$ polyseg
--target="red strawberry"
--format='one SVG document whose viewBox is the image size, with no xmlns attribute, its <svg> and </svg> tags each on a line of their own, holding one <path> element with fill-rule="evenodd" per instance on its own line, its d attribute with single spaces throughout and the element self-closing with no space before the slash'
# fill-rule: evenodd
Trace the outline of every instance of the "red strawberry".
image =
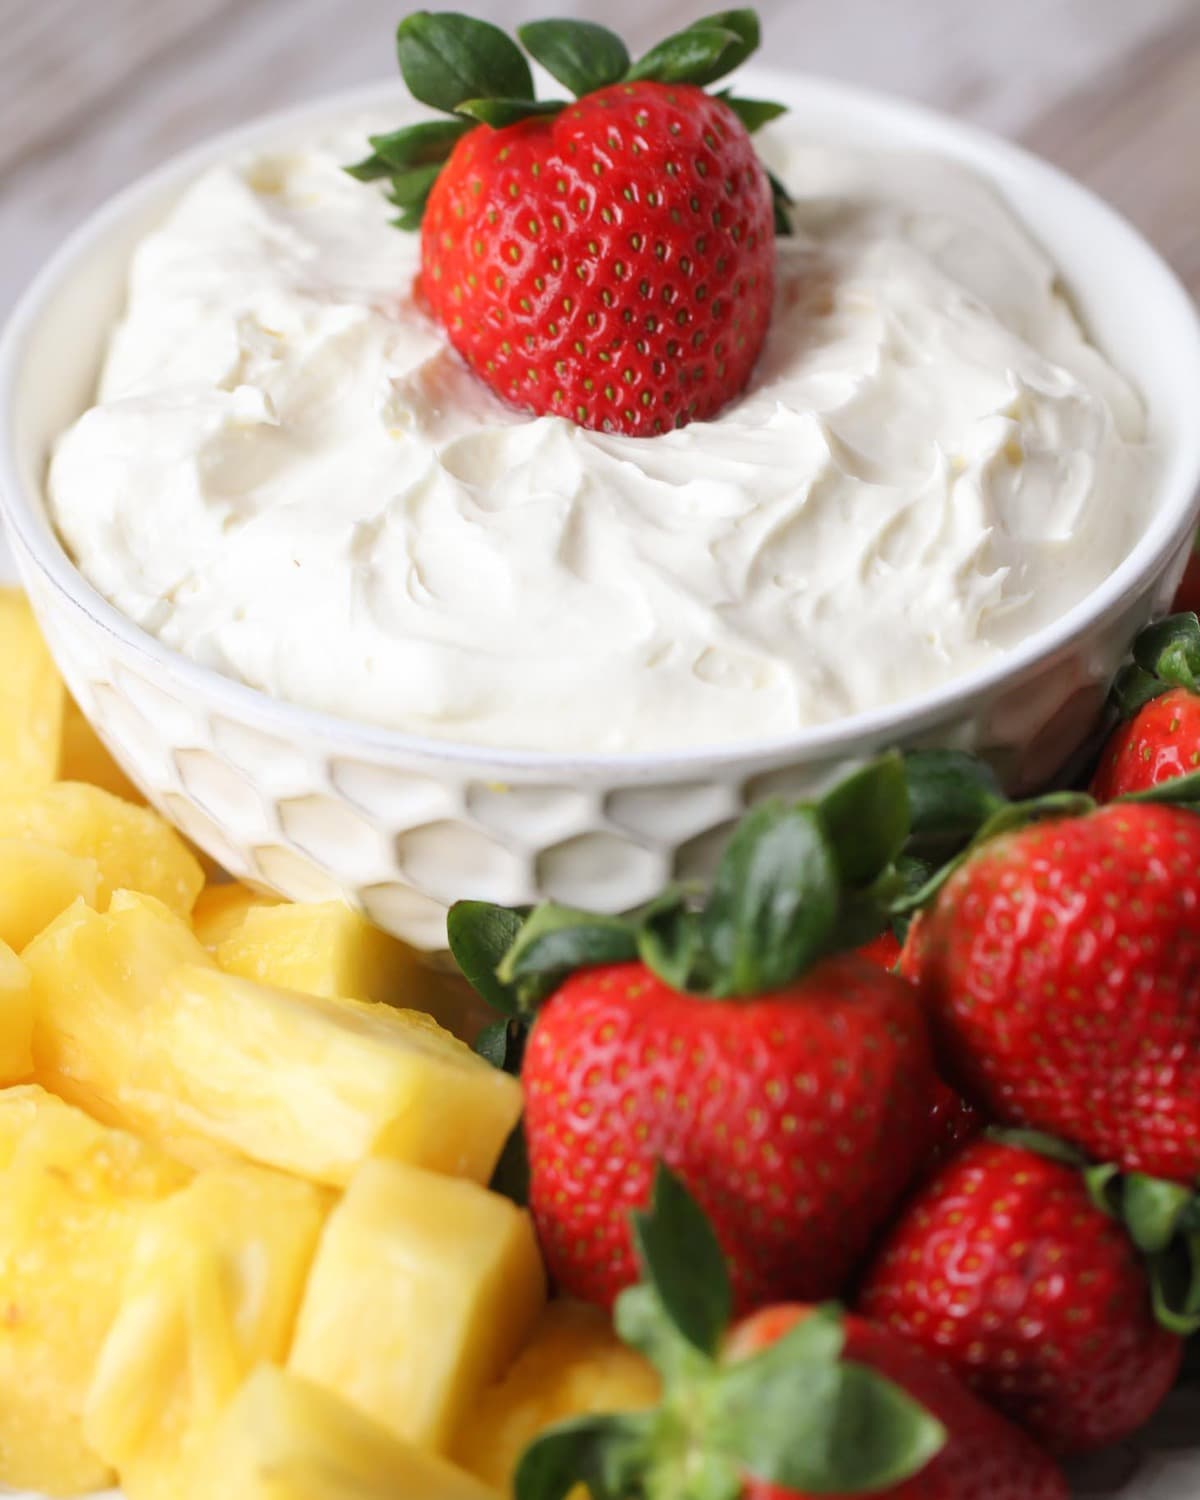
<svg viewBox="0 0 1200 1500">
<path fill-rule="evenodd" d="M 1096 1160 L 1117 1162 L 1122 1168 L 1191 1184 L 1200 1172 L 1200 816 L 1188 810 L 1157 804 L 1112 804 L 1084 816 L 1031 825 L 982 844 L 951 877 L 922 923 L 921 992 L 948 1075 L 996 1121 L 1033 1126 L 1075 1144 Z"/>
<path fill-rule="evenodd" d="M 422 225 L 420 290 L 454 347 L 481 380 L 509 404 L 534 413 L 562 416 L 589 428 L 647 437 L 714 415 L 745 388 L 766 336 L 773 305 L 776 221 L 787 228 L 774 185 L 756 155 L 748 132 L 782 111 L 777 105 L 708 95 L 702 88 L 740 64 L 758 44 L 758 18 L 742 9 L 700 20 L 632 65 L 620 39 L 591 22 L 547 21 L 520 28 L 525 48 L 577 96 L 575 102 L 535 100 L 528 65 L 518 47 L 497 28 L 463 15 L 417 12 L 400 25 L 397 44 L 404 77 L 416 99 L 455 116 L 372 139 L 373 154 L 350 170 L 365 180 L 389 175 L 404 229 Z"/>
<path fill-rule="evenodd" d="M 550 1271 L 564 1291 L 606 1305 L 637 1276 L 627 1222 L 628 1208 L 646 1202 L 655 1162 L 661 1158 L 679 1173 L 713 1220 L 743 1308 L 792 1297 L 816 1299 L 838 1291 L 921 1162 L 934 1080 L 928 1044 L 915 990 L 898 979 L 849 956 L 826 959 L 779 993 L 726 1001 L 679 993 L 638 963 L 586 970 L 568 980 L 538 1014 L 525 1054 L 526 1134 L 531 1170 L 530 1202 Z"/>
<path fill-rule="evenodd" d="M 589 95 L 551 119 L 536 116 L 503 129 L 477 128 L 459 142 L 430 194 L 422 231 L 422 290 L 457 350 L 481 379 L 508 403 L 536 413 L 566 416 L 586 427 L 643 436 L 711 417 L 743 389 L 756 362 L 769 322 L 775 281 L 772 189 L 743 125 L 728 106 L 695 87 L 647 82 L 620 84 Z"/>
<path fill-rule="evenodd" d="M 890 972 L 896 970 L 901 956 L 901 944 L 893 931 L 889 928 L 867 943 L 859 947 L 858 954 L 862 959 Z"/>
<path fill-rule="evenodd" d="M 1079 1169 L 1001 1141 L 982 1140 L 967 1146 L 920 1191 L 893 1228 L 861 1289 L 860 1310 L 944 1360 L 975 1390 L 1058 1452 L 1081 1452 L 1123 1439 L 1145 1423 L 1174 1383 L 1183 1341 L 1155 1322 L 1146 1268 L 1123 1226 L 1094 1206 Z"/>
<path fill-rule="evenodd" d="M 848 1497 L 869 1493 L 895 1500 L 1066 1500 L 1067 1488 L 1055 1465 L 1029 1438 L 971 1395 L 947 1370 L 889 1331 L 829 1306 L 778 1305 L 764 1309 L 727 1333 L 732 1290 L 711 1228 L 678 1180 L 660 1168 L 649 1212 L 632 1216 L 644 1283 L 623 1293 L 617 1308 L 617 1330 L 661 1366 L 664 1378 L 663 1406 L 656 1412 L 592 1417 L 547 1430 L 524 1454 L 515 1477 L 515 1500 L 563 1500 L 577 1480 L 603 1476 L 603 1494 L 658 1494 L 676 1500 L 806 1500 L 818 1494 Z"/>
<path fill-rule="evenodd" d="M 1115 730 L 1107 742 L 1090 790 L 1099 801 L 1107 802 L 1200 769 L 1200 696 L 1184 688 L 1175 688 L 1145 703 L 1134 716 Z"/>
<path fill-rule="evenodd" d="M 947 1439 L 940 1453 L 909 1479 L 873 1493 L 894 1500 L 1067 1500 L 1067 1484 L 1050 1459 L 994 1412 L 975 1399 L 944 1367 L 924 1356 L 919 1348 L 866 1318 L 846 1316 L 844 1357 L 874 1370 L 911 1396 L 946 1428 Z M 795 1305 L 766 1308 L 733 1331 L 728 1350 L 729 1359 L 745 1359 L 779 1341 L 812 1311 Z M 753 1479 L 743 1487 L 742 1500 L 805 1500 L 804 1493 Z"/>
</svg>

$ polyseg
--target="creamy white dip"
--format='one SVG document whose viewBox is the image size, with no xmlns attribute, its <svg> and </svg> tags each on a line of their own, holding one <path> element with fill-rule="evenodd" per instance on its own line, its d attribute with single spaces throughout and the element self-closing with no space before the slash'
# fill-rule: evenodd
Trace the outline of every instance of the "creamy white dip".
<svg viewBox="0 0 1200 1500">
<path fill-rule="evenodd" d="M 112 336 L 95 407 L 61 438 L 48 477 L 54 519 L 84 574 L 124 613 L 183 654 L 285 700 L 409 731 L 496 746 L 585 751 L 657 749 L 772 735 L 908 698 L 980 665 L 1059 616 L 1107 576 L 1136 538 L 1152 465 L 1139 399 L 1089 342 L 1057 286 L 1055 268 L 984 183 L 940 158 L 850 152 L 790 138 L 786 119 L 762 137 L 797 199 L 794 239 L 779 242 L 778 307 L 751 387 L 715 420 L 656 438 L 628 439 L 509 411 L 469 374 L 412 297 L 420 243 L 388 226 L 389 205 L 338 169 L 362 149 L 363 128 L 332 130 L 319 144 L 232 161 L 205 173 L 134 255 L 126 313 Z"/>
</svg>

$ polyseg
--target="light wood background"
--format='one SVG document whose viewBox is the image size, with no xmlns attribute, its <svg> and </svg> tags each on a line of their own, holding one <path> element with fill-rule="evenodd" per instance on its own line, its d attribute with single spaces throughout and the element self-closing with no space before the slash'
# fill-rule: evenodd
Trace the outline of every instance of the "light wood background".
<svg viewBox="0 0 1200 1500">
<path fill-rule="evenodd" d="M 186 144 L 266 109 L 392 72 L 391 32 L 406 0 L 0 0 L 0 315 L 63 233 L 113 190 Z M 760 0 L 770 62 L 854 79 L 926 100 L 1022 139 L 1094 184 L 1146 230 L 1200 293 L 1200 0 Z M 540 13 L 591 13 L 624 31 L 632 43 L 645 43 L 699 13 L 702 0 L 457 0 L 468 9 L 510 22 Z"/>
<path fill-rule="evenodd" d="M 393 73 L 391 33 L 407 0 L 0 0 L 0 317 L 62 235 L 111 192 L 174 152 L 208 134 L 270 108 Z M 1145 230 L 1200 295 L 1200 0 L 759 0 L 771 63 L 847 78 L 923 99 L 1022 140 L 1096 186 Z M 1135 1500 L 1195 1500 L 1200 1494 L 1200 1387 L 1174 1396 L 1149 1434 L 1074 1471 L 1076 1494 Z M 706 0 L 445 0 L 510 24 L 537 14 L 591 14 L 622 30 L 632 44 L 644 45 L 699 13 Z"/>
</svg>

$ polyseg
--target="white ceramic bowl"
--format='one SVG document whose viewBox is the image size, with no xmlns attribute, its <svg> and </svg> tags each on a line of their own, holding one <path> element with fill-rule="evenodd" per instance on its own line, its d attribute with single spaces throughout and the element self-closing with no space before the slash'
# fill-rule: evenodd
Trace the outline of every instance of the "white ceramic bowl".
<svg viewBox="0 0 1200 1500">
<path fill-rule="evenodd" d="M 404 104 L 397 84 L 345 95 L 255 123 L 175 160 L 116 198 L 61 247 L 19 306 L 0 348 L 0 490 L 18 567 L 64 677 L 113 753 L 154 804 L 233 874 L 300 900 L 342 893 L 383 926 L 425 949 L 443 946 L 445 906 L 462 895 L 519 903 L 546 896 L 608 910 L 629 908 L 653 895 L 670 877 L 704 871 L 733 819 L 755 798 L 818 791 L 852 762 L 888 745 L 944 745 L 981 752 L 1014 788 L 1047 779 L 1079 746 L 1095 724 L 1107 684 L 1138 627 L 1169 604 L 1196 524 L 1200 460 L 1200 327 L 1187 294 L 1157 255 L 1120 217 L 1075 183 L 1011 145 L 917 107 L 831 82 L 758 71 L 752 89 L 789 103 L 798 126 L 818 137 L 849 143 L 937 151 L 990 177 L 1055 259 L 1092 335 L 1143 392 L 1163 462 L 1140 542 L 1102 587 L 1060 620 L 994 664 L 914 701 L 774 740 L 663 753 L 593 757 L 484 749 L 420 739 L 296 708 L 223 678 L 165 648 L 106 604 L 83 580 L 57 541 L 44 509 L 42 479 L 51 442 L 89 404 L 106 334 L 120 308 L 130 250 L 199 170 L 226 153 L 323 117 Z"/>
</svg>

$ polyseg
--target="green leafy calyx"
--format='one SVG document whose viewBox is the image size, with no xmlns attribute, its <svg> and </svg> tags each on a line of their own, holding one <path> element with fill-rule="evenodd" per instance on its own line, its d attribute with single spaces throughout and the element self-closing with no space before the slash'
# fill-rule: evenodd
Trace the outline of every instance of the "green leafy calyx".
<svg viewBox="0 0 1200 1500">
<path fill-rule="evenodd" d="M 866 1493 L 895 1486 L 924 1467 L 946 1442 L 945 1429 L 907 1394 L 875 1371 L 845 1358 L 845 1323 L 840 1309 L 830 1304 L 801 1317 L 779 1340 L 739 1361 L 722 1358 L 732 1302 L 727 1271 L 709 1222 L 681 1182 L 660 1164 L 649 1209 L 634 1216 L 634 1232 L 643 1280 L 620 1296 L 616 1311 L 617 1331 L 655 1362 L 663 1377 L 663 1401 L 657 1412 L 587 1418 L 550 1428 L 526 1450 L 515 1477 L 516 1500 L 562 1500 L 576 1483 L 585 1482 L 594 1500 L 737 1500 L 747 1476 L 804 1493 Z"/>
<path fill-rule="evenodd" d="M 523 918 L 483 903 L 458 903 L 449 917 L 450 948 L 463 971 L 489 1003 L 506 1015 L 530 1017 L 542 1000 L 578 968 L 640 959 L 673 988 L 719 998 L 754 995 L 784 988 L 824 955 L 852 947 L 873 937 L 886 925 L 888 909 L 905 888 L 897 864 L 909 831 L 908 792 L 903 758 L 891 753 L 874 760 L 815 802 L 769 801 L 751 810 L 733 832 L 707 894 L 691 884 L 673 887 L 633 917 L 601 916 L 547 902 Z"/>
<path fill-rule="evenodd" d="M 1134 644 L 1131 661 L 1117 677 L 1112 693 L 1113 703 L 1122 718 L 1130 718 L 1148 702 L 1175 687 L 1200 694 L 1200 621 L 1194 613 L 1179 613 L 1153 623 L 1140 632 Z"/>
<path fill-rule="evenodd" d="M 667 38 L 634 61 L 619 36 L 597 23 L 566 19 L 537 21 L 517 28 L 520 46 L 499 27 L 457 12 L 414 11 L 399 24 L 396 41 L 399 68 L 414 99 L 451 118 L 423 123 L 370 139 L 371 153 L 345 170 L 361 181 L 392 180 L 391 198 L 403 211 L 394 222 L 404 230 L 418 227 L 432 183 L 460 137 L 479 123 L 499 130 L 536 115 L 554 115 L 567 106 L 564 99 L 537 100 L 526 52 L 576 98 L 618 83 L 639 80 L 704 87 L 724 77 L 742 64 L 759 45 L 761 27 L 753 9 L 718 12 Z M 721 95 L 751 134 L 784 111 L 778 103 Z M 786 190 L 773 177 L 778 232 L 789 231 Z M 433 168 L 418 180 L 411 169 Z"/>
</svg>

